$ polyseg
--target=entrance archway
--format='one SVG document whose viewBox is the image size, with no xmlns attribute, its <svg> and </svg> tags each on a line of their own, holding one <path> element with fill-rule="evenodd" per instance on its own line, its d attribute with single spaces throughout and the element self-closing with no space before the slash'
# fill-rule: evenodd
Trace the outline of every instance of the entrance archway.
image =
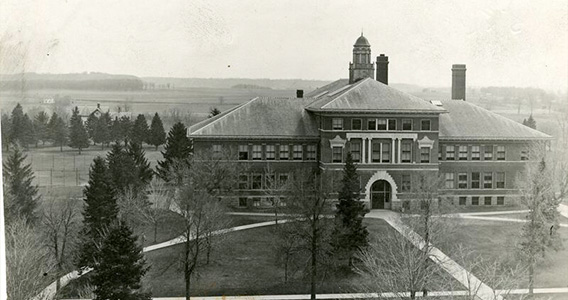
<svg viewBox="0 0 568 300">
<path fill-rule="evenodd" d="M 374 209 L 385 209 L 385 208 L 389 209 L 391 205 L 391 185 L 385 180 L 376 180 L 372 185 L 370 191 L 371 197 L 371 208 Z"/>
</svg>

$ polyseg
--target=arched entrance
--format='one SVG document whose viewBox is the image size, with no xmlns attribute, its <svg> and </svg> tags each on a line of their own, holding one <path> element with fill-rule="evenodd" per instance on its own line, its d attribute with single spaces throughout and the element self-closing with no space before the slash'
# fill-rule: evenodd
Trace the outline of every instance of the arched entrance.
<svg viewBox="0 0 568 300">
<path fill-rule="evenodd" d="M 385 180 L 377 180 L 372 184 L 370 192 L 371 194 L 371 209 L 390 209 L 391 199 L 391 185 Z"/>
</svg>

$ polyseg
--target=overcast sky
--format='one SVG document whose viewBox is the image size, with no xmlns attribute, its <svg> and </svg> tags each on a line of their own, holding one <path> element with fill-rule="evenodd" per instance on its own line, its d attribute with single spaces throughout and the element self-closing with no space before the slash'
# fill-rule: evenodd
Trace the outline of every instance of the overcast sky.
<svg viewBox="0 0 568 300">
<path fill-rule="evenodd" d="M 0 73 L 34 72 L 47 73 L 68 73 L 90 71 L 148 76 L 235 78 L 294 78 L 332 80 L 347 77 L 352 45 L 363 30 L 371 45 L 373 57 L 385 52 L 390 58 L 389 82 L 448 87 L 451 81 L 451 64 L 466 63 L 468 86 L 529 86 L 566 91 L 568 83 L 568 0 L 456 1 L 435 0 L 361 1 L 335 1 L 313 0 L 283 1 L 251 0 L 96 0 L 39 0 L 0 0 Z"/>
</svg>

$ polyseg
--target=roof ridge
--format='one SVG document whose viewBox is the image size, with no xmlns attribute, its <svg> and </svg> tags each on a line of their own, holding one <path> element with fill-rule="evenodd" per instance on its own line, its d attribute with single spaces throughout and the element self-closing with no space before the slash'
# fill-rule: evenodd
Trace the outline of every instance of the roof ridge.
<svg viewBox="0 0 568 300">
<path fill-rule="evenodd" d="M 198 133 L 198 132 L 203 130 L 209 126 L 216 123 L 221 120 L 225 118 L 233 113 L 238 110 L 258 99 L 260 99 L 259 97 L 255 97 L 250 100 L 236 107 L 234 108 L 236 109 L 231 110 L 226 114 L 207 124 L 193 132 L 191 132 L 191 134 Z M 193 126 L 199 125 L 199 124 L 200 123 L 196 124 Z"/>
<path fill-rule="evenodd" d="M 373 80 L 369 77 L 368 77 L 361 80 L 352 84 L 349 85 L 352 85 L 348 88 L 340 92 L 340 94 L 338 95 L 332 100 L 328 102 L 324 105 L 319 108 L 322 109 L 326 107 L 328 105 L 332 103 L 338 99 L 343 95 L 361 86 L 363 82 L 367 82 L 369 80 Z"/>
</svg>

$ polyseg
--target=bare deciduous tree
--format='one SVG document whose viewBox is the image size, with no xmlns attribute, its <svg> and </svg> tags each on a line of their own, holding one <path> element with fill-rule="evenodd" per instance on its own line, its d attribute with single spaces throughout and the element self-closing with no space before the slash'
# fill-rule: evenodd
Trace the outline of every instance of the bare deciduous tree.
<svg viewBox="0 0 568 300">
<path fill-rule="evenodd" d="M 157 241 L 157 234 L 159 225 L 162 220 L 164 216 L 164 211 L 169 209 L 172 201 L 172 197 L 164 182 L 158 178 L 154 178 L 150 183 L 147 188 L 148 198 L 149 205 L 142 207 L 140 211 L 140 215 L 146 224 L 150 224 L 153 228 L 153 242 L 156 243 Z"/>
</svg>

